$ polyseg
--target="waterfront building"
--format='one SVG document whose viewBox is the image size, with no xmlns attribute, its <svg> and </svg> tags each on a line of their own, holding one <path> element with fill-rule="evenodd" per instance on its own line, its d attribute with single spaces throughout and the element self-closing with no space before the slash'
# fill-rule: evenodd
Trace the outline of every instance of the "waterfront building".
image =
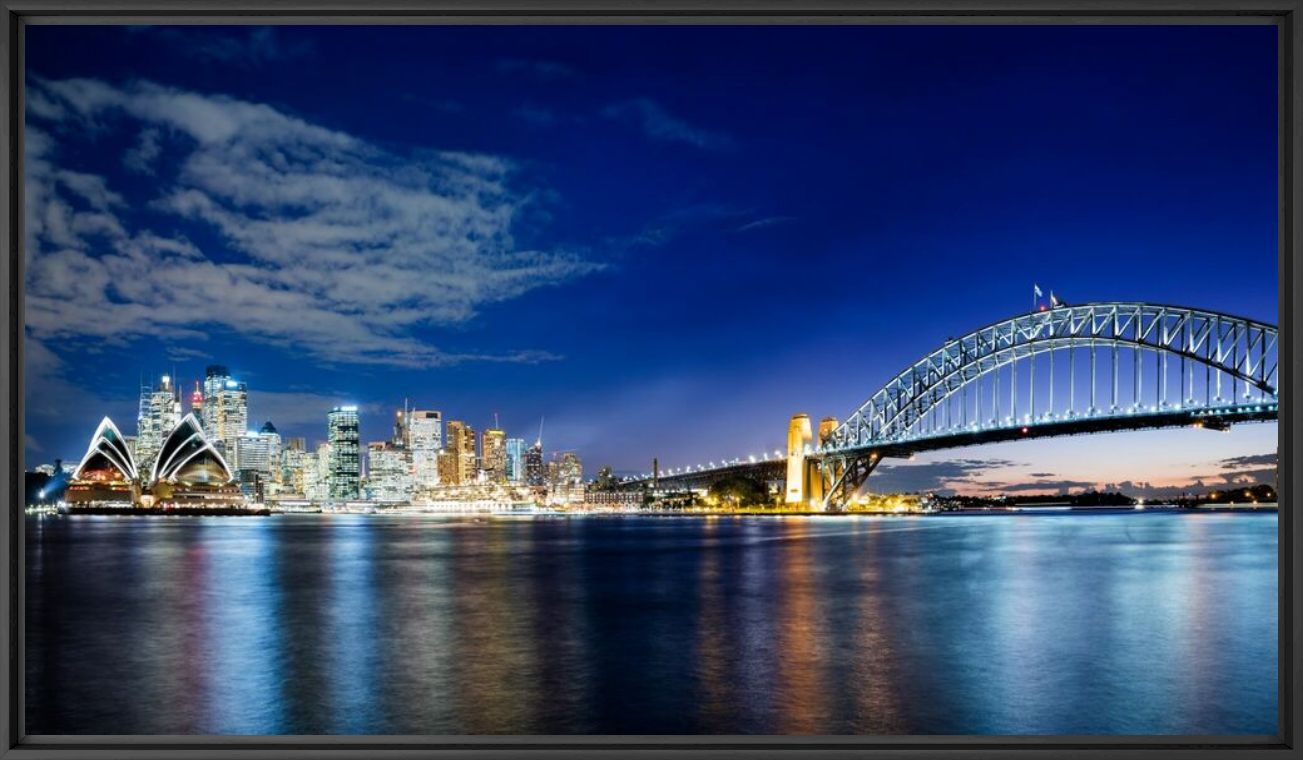
<svg viewBox="0 0 1303 760">
<path fill-rule="evenodd" d="M 477 466 L 475 430 L 460 420 L 450 420 L 447 425 L 448 439 L 448 450 L 452 455 L 453 459 L 451 473 L 454 479 L 442 481 L 447 485 L 469 485 L 476 481 Z"/>
<path fill-rule="evenodd" d="M 129 507 L 139 499 L 139 475 L 134 459 L 117 427 L 108 417 L 104 417 L 92 436 L 86 452 L 72 474 L 65 497 L 69 504 L 78 505 L 109 504 L 116 506 Z"/>
<path fill-rule="evenodd" d="M 142 386 L 140 395 L 134 456 L 139 468 L 147 472 L 152 466 L 160 450 L 164 437 L 176 427 L 181 417 L 181 408 L 180 397 L 169 375 L 163 375 L 157 384 Z"/>
<path fill-rule="evenodd" d="M 508 438 L 505 445 L 507 482 L 514 484 L 525 483 L 525 444 L 523 439 L 517 438 Z"/>
<path fill-rule="evenodd" d="M 411 452 L 407 449 L 389 442 L 371 442 L 368 447 L 367 486 L 367 497 L 374 500 L 389 501 L 405 501 L 411 498 L 413 482 L 411 472 Z"/>
<path fill-rule="evenodd" d="M 264 502 L 267 488 L 266 473 L 255 469 L 243 468 L 238 471 L 237 481 L 240 492 L 246 499 L 258 503 Z"/>
<path fill-rule="evenodd" d="M 497 428 L 490 428 L 483 431 L 481 438 L 481 461 L 486 481 L 493 483 L 501 483 L 507 481 L 507 467 L 506 436 L 505 431 Z"/>
<path fill-rule="evenodd" d="M 354 406 L 341 406 L 333 409 L 328 416 L 328 438 L 330 446 L 327 489 L 330 500 L 358 499 L 360 495 L 360 445 L 358 409 Z"/>
<path fill-rule="evenodd" d="M 541 440 L 537 441 L 525 451 L 525 473 L 526 483 L 531 486 L 538 487 L 546 485 L 547 481 L 547 471 L 544 466 Z"/>
<path fill-rule="evenodd" d="M 202 506 L 230 506 L 240 504 L 243 500 L 234 473 L 221 454 L 207 438 L 198 419 L 192 414 L 187 414 L 165 439 L 151 472 L 148 501 L 141 499 L 147 505 Z"/>
<path fill-rule="evenodd" d="M 447 480 L 442 477 L 439 467 L 439 454 L 443 447 L 443 425 L 441 412 L 436 410 L 411 410 L 406 415 L 406 430 L 407 446 L 411 452 L 412 474 L 415 488 L 427 489 Z"/>
<path fill-rule="evenodd" d="M 232 378 L 227 368 L 221 365 L 211 365 L 206 368 L 206 375 L 204 383 L 202 424 L 205 434 L 224 455 L 234 458 L 234 466 L 239 467 L 236 448 L 238 440 L 248 430 L 248 396 L 247 385 Z"/>
</svg>

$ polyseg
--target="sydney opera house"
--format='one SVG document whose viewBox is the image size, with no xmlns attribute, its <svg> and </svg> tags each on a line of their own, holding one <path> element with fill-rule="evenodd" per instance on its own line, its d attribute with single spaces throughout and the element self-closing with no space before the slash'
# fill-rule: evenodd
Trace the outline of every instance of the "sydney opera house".
<svg viewBox="0 0 1303 760">
<path fill-rule="evenodd" d="M 100 422 L 83 457 L 72 475 L 65 498 L 70 506 L 119 506 L 166 507 L 231 506 L 242 504 L 243 500 L 231 469 L 222 456 L 205 437 L 200 424 L 193 414 L 187 414 L 166 437 L 148 474 L 140 472 L 125 438 L 107 416 Z"/>
</svg>

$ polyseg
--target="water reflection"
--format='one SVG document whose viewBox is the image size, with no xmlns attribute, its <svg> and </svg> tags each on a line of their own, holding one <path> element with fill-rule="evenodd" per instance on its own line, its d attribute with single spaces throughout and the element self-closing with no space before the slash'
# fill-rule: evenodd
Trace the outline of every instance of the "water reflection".
<svg viewBox="0 0 1303 760">
<path fill-rule="evenodd" d="M 1275 517 L 1257 515 L 1148 515 L 877 519 L 576 519 L 482 520 L 364 516 L 246 518 L 31 518 L 28 522 L 28 730 L 33 733 L 782 733 L 795 734 L 988 733 L 1274 733 L 1276 709 Z"/>
</svg>

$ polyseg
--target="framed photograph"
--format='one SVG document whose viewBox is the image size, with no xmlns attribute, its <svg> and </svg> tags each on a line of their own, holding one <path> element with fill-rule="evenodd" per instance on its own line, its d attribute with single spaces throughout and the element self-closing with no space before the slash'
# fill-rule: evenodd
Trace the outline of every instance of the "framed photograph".
<svg viewBox="0 0 1303 760">
<path fill-rule="evenodd" d="M 659 755 L 899 757 L 1295 756 L 1293 446 L 1297 423 L 1297 3 L 1173 4 L 600 3 L 211 6 L 182 3 L 74 4 L 4 2 L 6 171 L 7 480 L 4 757 L 133 757 Z"/>
</svg>

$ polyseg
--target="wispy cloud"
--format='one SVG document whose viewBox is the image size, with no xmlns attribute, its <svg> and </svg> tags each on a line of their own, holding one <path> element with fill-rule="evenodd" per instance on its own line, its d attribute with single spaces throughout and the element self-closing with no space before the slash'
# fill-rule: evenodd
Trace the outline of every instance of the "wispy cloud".
<svg viewBox="0 0 1303 760">
<path fill-rule="evenodd" d="M 793 221 L 796 217 L 788 216 L 772 216 L 755 220 L 744 224 L 737 228 L 737 232 L 745 232 L 777 225 Z"/>
<path fill-rule="evenodd" d="M 510 74 L 523 74 L 540 80 L 549 81 L 568 79 L 578 76 L 578 71 L 570 65 L 553 60 L 539 59 L 503 58 L 495 61 L 495 68 L 500 72 Z"/>
<path fill-rule="evenodd" d="M 142 83 L 121 87 L 86 79 L 56 81 L 34 80 L 32 88 L 44 102 L 43 115 L 28 129 L 26 189 L 28 220 L 27 325 L 34 339 L 124 342 L 140 336 L 201 340 L 212 329 L 224 329 L 327 362 L 418 367 L 469 361 L 537 362 L 556 358 L 545 350 L 446 352 L 422 339 L 421 328 L 467 323 L 482 306 L 578 278 L 602 267 L 571 251 L 522 249 L 513 239 L 512 224 L 530 208 L 535 192 L 514 188 L 514 165 L 496 156 L 432 151 L 400 156 L 348 134 L 322 127 L 261 104 Z M 151 132 L 169 157 L 166 177 L 160 171 L 155 197 L 123 199 L 102 178 L 61 168 L 61 150 L 78 139 L 89 122 Z M 202 250 L 183 234 L 161 234 L 134 224 L 129 208 L 145 205 L 173 219 L 208 226 L 226 241 L 225 251 Z"/>
<path fill-rule="evenodd" d="M 639 98 L 614 103 L 603 109 L 602 115 L 611 119 L 630 122 L 638 126 L 647 137 L 654 140 L 685 143 L 705 150 L 728 150 L 734 148 L 734 141 L 727 134 L 697 127 L 671 114 L 660 104 L 648 98 Z"/>
<path fill-rule="evenodd" d="M 133 32 L 148 35 L 182 53 L 194 58 L 242 67 L 250 67 L 265 63 L 289 60 L 311 55 L 314 47 L 306 40 L 285 41 L 283 33 L 273 26 L 238 27 L 219 32 L 210 28 L 195 28 L 151 26 L 128 27 Z"/>
</svg>

